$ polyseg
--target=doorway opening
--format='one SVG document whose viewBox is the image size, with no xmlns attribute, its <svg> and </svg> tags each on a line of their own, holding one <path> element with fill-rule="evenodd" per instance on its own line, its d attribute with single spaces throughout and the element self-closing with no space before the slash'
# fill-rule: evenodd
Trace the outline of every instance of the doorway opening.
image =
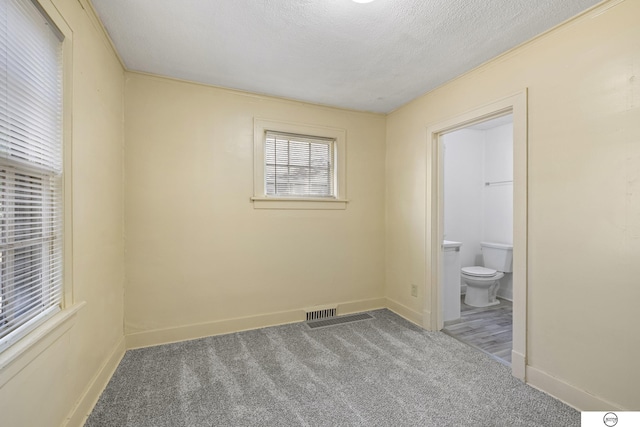
<svg viewBox="0 0 640 427">
<path fill-rule="evenodd" d="M 444 332 L 453 337 L 486 353 L 506 365 L 510 366 L 512 346 L 512 308 L 513 294 L 512 281 L 513 211 L 513 114 L 508 114 L 441 135 L 443 163 L 443 192 L 444 226 L 442 288 Z"/>
<path fill-rule="evenodd" d="M 527 270 L 527 95 L 525 90 L 514 95 L 448 119 L 428 127 L 427 138 L 427 146 L 426 243 L 426 284 L 424 306 L 424 327 L 431 330 L 442 330 L 444 326 L 444 293 L 443 282 L 445 265 L 443 245 L 445 238 L 444 212 L 444 135 L 485 122 L 512 114 L 513 124 L 513 175 L 512 184 L 513 204 L 512 285 L 512 330 L 511 365 L 513 376 L 525 381 L 526 353 Z"/>
</svg>

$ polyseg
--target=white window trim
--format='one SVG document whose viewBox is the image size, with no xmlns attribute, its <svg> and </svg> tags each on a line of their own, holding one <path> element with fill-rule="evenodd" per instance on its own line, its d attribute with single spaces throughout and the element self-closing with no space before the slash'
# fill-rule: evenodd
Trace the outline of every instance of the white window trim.
<svg viewBox="0 0 640 427">
<path fill-rule="evenodd" d="M 76 314 L 86 303 L 81 302 L 56 313 L 45 321 L 39 326 L 0 354 L 0 388 L 10 380 L 74 326 L 76 319 Z"/>
<path fill-rule="evenodd" d="M 73 32 L 65 20 L 51 0 L 31 0 L 36 3 L 54 24 L 64 37 L 62 44 L 63 54 L 63 130 L 63 170 L 62 174 L 63 182 L 63 202 L 64 222 L 63 227 L 64 231 L 63 242 L 63 289 L 62 308 L 63 312 L 70 310 L 75 312 L 76 306 L 83 306 L 84 302 L 75 300 L 73 289 L 73 213 L 72 160 L 72 146 L 73 124 L 72 116 L 73 90 Z"/>
<path fill-rule="evenodd" d="M 65 38 L 62 43 L 63 71 L 63 187 L 64 224 L 63 263 L 64 267 L 63 276 L 63 295 L 61 309 L 49 316 L 45 316 L 34 323 L 35 328 L 5 350 L 0 355 L 0 388 L 73 327 L 77 319 L 77 314 L 85 305 L 84 301 L 75 300 L 73 289 L 73 256 L 72 211 L 73 207 L 72 198 L 72 134 L 73 126 L 72 122 L 73 78 L 73 32 L 57 9 L 51 0 L 36 0 L 34 1 L 55 25 Z"/>
<path fill-rule="evenodd" d="M 346 130 L 342 129 L 258 118 L 254 118 L 254 194 L 251 200 L 255 209 L 315 209 L 324 210 L 345 209 L 348 201 L 346 197 Z M 270 131 L 329 138 L 335 139 L 334 153 L 335 157 L 335 198 L 291 197 L 280 197 L 267 195 L 265 191 L 265 131 Z"/>
</svg>

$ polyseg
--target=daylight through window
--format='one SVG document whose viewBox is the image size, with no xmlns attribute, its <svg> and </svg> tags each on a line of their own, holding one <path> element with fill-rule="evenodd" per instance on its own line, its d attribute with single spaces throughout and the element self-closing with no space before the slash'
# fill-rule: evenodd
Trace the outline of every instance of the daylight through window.
<svg viewBox="0 0 640 427">
<path fill-rule="evenodd" d="M 0 328 L 0 351 L 9 346 L 41 321 L 60 309 L 62 295 L 62 42 L 59 33 L 30 0 L 1 0 L 0 5 Z"/>
<path fill-rule="evenodd" d="M 334 153 L 335 139 L 328 138 L 299 135 L 267 131 L 265 142 L 265 191 L 268 196 L 325 198 L 335 197 L 334 180 L 334 171 L 335 157 Z"/>
</svg>

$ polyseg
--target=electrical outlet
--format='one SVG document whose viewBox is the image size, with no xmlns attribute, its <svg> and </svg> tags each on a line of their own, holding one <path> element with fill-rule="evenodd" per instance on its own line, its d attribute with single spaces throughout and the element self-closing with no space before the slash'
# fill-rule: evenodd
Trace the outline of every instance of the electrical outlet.
<svg viewBox="0 0 640 427">
<path fill-rule="evenodd" d="M 418 296 L 418 292 L 417 285 L 413 284 L 411 284 L 411 294 L 413 297 L 417 297 Z"/>
</svg>

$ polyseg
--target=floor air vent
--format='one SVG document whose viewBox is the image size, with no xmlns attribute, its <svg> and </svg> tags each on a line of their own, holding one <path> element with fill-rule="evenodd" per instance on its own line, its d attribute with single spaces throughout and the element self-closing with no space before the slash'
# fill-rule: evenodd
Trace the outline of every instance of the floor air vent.
<svg viewBox="0 0 640 427">
<path fill-rule="evenodd" d="M 325 308 L 327 309 L 322 309 L 311 311 L 306 312 L 306 320 L 309 321 L 322 319 L 331 318 L 336 316 L 336 308 Z"/>
<path fill-rule="evenodd" d="M 322 320 L 308 321 L 307 325 L 312 329 L 331 326 L 347 323 L 364 320 L 373 319 L 373 316 L 367 313 L 361 313 L 359 314 L 349 315 L 331 318 L 330 319 Z"/>
</svg>

